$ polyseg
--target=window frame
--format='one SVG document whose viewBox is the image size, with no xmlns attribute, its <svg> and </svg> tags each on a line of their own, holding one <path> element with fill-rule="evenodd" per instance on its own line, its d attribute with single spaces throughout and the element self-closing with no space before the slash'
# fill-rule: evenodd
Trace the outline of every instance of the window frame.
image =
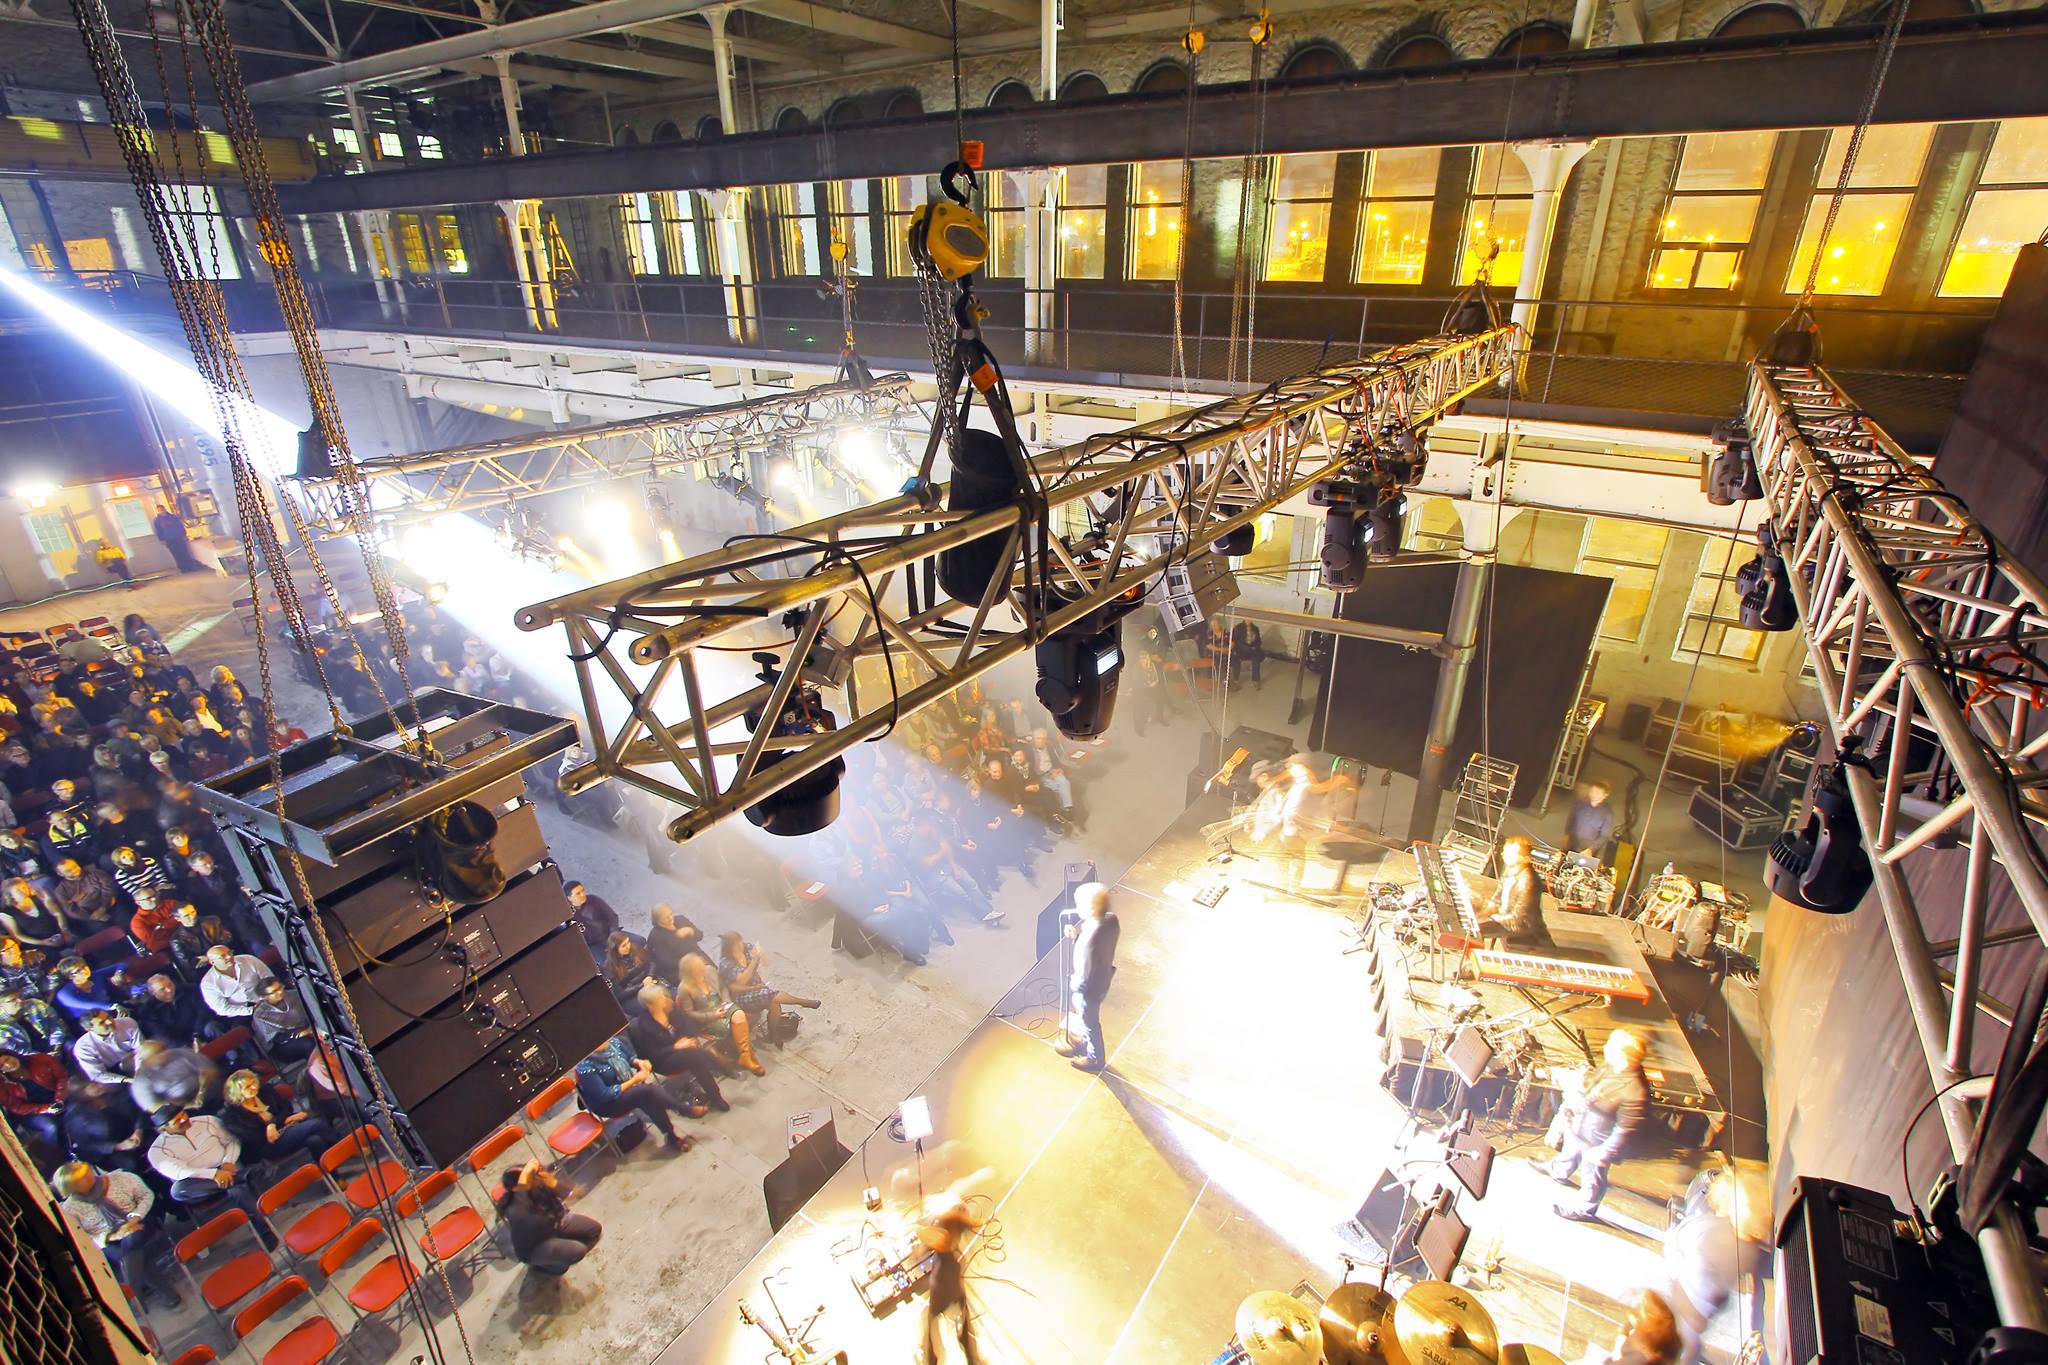
<svg viewBox="0 0 2048 1365">
<path fill-rule="evenodd" d="M 1108 278 L 1109 251 L 1110 175 L 1108 166 L 1062 167 L 1058 172 L 1057 190 L 1058 202 L 1055 218 L 1055 277 L 1060 280 L 1102 280 Z M 1070 235 L 1070 225 L 1075 219 L 1093 215 L 1096 221 L 1095 270 L 1091 273 L 1070 273 L 1068 269 L 1069 250 L 1065 244 Z M 1097 173 L 1101 178 L 1101 196 L 1099 201 L 1077 202 L 1069 198 L 1075 170 Z"/>
<path fill-rule="evenodd" d="M 866 179 L 825 182 L 823 199 L 826 260 L 832 263 L 826 267 L 828 274 L 837 275 L 843 267 L 844 273 L 860 278 L 873 278 L 878 274 L 874 236 L 875 196 L 872 182 Z M 844 262 L 832 258 L 829 247 L 837 240 L 847 245 Z"/>
<path fill-rule="evenodd" d="M 2048 117 L 1997 120 L 1987 142 L 1975 181 L 1958 217 L 1954 236 L 1943 258 L 1940 275 L 1935 288 L 1935 297 L 1955 299 L 2000 298 L 2010 280 L 2010 264 L 1997 289 L 1986 292 L 1951 291 L 1950 278 L 1957 268 L 1957 257 L 1967 239 L 1971 217 L 1982 201 L 2024 196 L 2043 196 L 2044 207 L 2048 207 L 2048 166 L 2044 166 L 2036 179 L 2022 177 L 1987 179 L 2000 138 L 2011 124 L 2039 125 L 2044 138 L 2048 138 Z M 2017 247 L 2011 260 L 2016 263 Z"/>
<path fill-rule="evenodd" d="M 1533 211 L 1534 189 L 1504 190 L 1498 187 L 1513 180 L 1505 170 L 1485 189 L 1479 184 L 1485 170 L 1486 152 L 1497 147 L 1503 168 L 1514 157 L 1515 173 L 1526 184 L 1529 180 L 1528 172 L 1509 144 L 1483 144 L 1468 146 L 1471 159 L 1466 202 L 1459 226 L 1459 246 L 1454 278 L 1460 287 L 1478 279 L 1478 266 L 1487 262 L 1472 260 L 1474 215 L 1483 203 L 1489 206 L 1486 211 L 1493 226 L 1499 226 L 1501 205 L 1513 205 L 1521 212 L 1520 236 L 1507 240 L 1521 244 L 1513 253 L 1515 266 L 1511 276 L 1488 270 L 1488 285 L 1513 289 L 1519 284 L 1520 262 L 1527 245 L 1529 216 Z M 1497 261 L 1505 249 L 1489 258 Z M 1496 240 L 1489 231 L 1488 241 Z"/>
<path fill-rule="evenodd" d="M 1266 179 L 1264 231 L 1259 253 L 1260 278 L 1268 282 L 1288 284 L 1323 284 L 1328 282 L 1333 229 L 1336 221 L 1338 184 L 1343 172 L 1340 152 L 1282 154 L 1267 158 L 1263 169 Z M 1275 275 L 1274 246 L 1280 239 L 1279 217 L 1283 211 L 1301 205 L 1321 205 L 1324 252 L 1321 271 L 1314 275 Z M 1327 157 L 1329 162 L 1328 188 L 1321 194 L 1281 194 L 1285 165 L 1288 160 L 1304 161 L 1312 157 Z"/>
<path fill-rule="evenodd" d="M 1140 240 L 1155 239 L 1163 225 L 1170 243 L 1187 231 L 1187 205 L 1179 196 L 1183 189 L 1182 173 L 1183 163 L 1174 161 L 1126 163 L 1126 188 L 1124 210 L 1124 279 L 1128 281 L 1171 282 L 1180 268 L 1183 257 L 1182 243 L 1174 243 L 1171 253 L 1173 266 L 1164 273 L 1139 273 Z M 1139 197 L 1146 167 L 1165 168 L 1172 173 L 1171 187 L 1176 199 L 1141 202 Z M 1170 216 L 1166 223 L 1141 228 L 1140 214 L 1163 212 Z"/>
<path fill-rule="evenodd" d="M 1722 591 L 1733 591 L 1740 546 L 1721 537 L 1707 536 L 1701 548 L 1697 569 L 1688 587 L 1679 626 L 1672 642 L 1672 661 L 1689 664 L 1697 660 L 1754 669 L 1760 667 L 1766 634 L 1741 626 L 1738 617 L 1718 615 L 1711 608 Z M 1729 653 L 1725 646 L 1728 640 L 1739 634 L 1753 642 L 1752 653 Z M 1688 650 L 1685 641 L 1695 621 L 1702 621 L 1700 650 Z M 1711 584 L 1715 590 L 1707 611 L 1701 611 L 1696 605 L 1702 588 Z M 1706 643 L 1717 627 L 1722 633 L 1722 647 L 1708 649 Z M 1725 558 L 1710 565 L 1717 547 Z"/>
<path fill-rule="evenodd" d="M 1661 534 L 1658 552 L 1653 560 L 1646 561 L 1618 558 L 1594 552 L 1591 544 L 1597 524 L 1620 519 L 1588 515 L 1584 520 L 1580 545 L 1575 557 L 1574 572 L 1588 576 L 1601 577 L 1613 583 L 1619 582 L 1618 574 L 1588 573 L 1588 564 L 1604 565 L 1619 570 L 1650 570 L 1650 576 L 1642 618 L 1633 634 L 1620 634 L 1608 630 L 1608 610 L 1614 603 L 1612 591 L 1596 626 L 1596 640 L 1615 644 L 1640 645 L 1648 631 L 1659 588 L 1663 582 L 1664 565 L 1671 552 L 1671 529 L 1664 526 L 1654 526 Z"/>
<path fill-rule="evenodd" d="M 776 278 L 822 278 L 826 253 L 825 236 L 827 229 L 819 213 L 816 181 L 767 186 L 761 201 Z"/>
<path fill-rule="evenodd" d="M 1905 225 L 1914 208 L 1942 123 L 1877 125 L 1887 133 L 1909 128 L 1927 128 L 1927 136 L 1910 177 L 1899 183 L 1877 182 L 1851 183 L 1845 190 L 1842 207 L 1845 213 L 1854 202 L 1888 198 L 1898 201 L 1896 219 L 1887 229 L 1892 233 L 1883 266 L 1870 290 L 1831 288 L 1824 268 L 1815 278 L 1815 295 L 1842 298 L 1880 298 L 1888 290 L 1898 261 Z M 1831 167 L 1836 137 L 1853 133 L 1849 126 L 1821 130 L 1823 141 L 1813 169 L 1797 231 L 1792 234 L 1792 247 L 1780 293 L 1802 295 L 1811 261 L 1802 258 L 1809 231 L 1816 233 L 1816 252 L 1820 245 L 1817 236 L 1839 181 L 1840 167 Z M 1837 235 L 1829 239 L 1832 251 L 1846 251 Z M 1858 171 L 1869 164 L 1859 157 Z"/>
<path fill-rule="evenodd" d="M 222 208 L 217 190 L 213 186 L 176 183 L 157 186 L 158 209 L 173 224 L 173 245 L 190 258 L 189 264 L 208 278 L 236 281 L 245 277 L 236 234 Z M 211 273 L 216 256 L 221 267 L 219 273 Z M 196 198 L 204 207 L 192 207 Z"/>
<path fill-rule="evenodd" d="M 1771 138 L 1753 185 L 1689 188 L 1683 183 L 1686 155 L 1696 138 L 1745 137 L 1750 133 L 1681 135 L 1646 267 L 1646 287 L 1655 291 L 1729 293 L 1742 281 L 1746 256 L 1758 248 L 1764 200 L 1785 141 L 1778 132 L 1766 130 Z M 1750 224 L 1741 243 L 1726 245 L 1709 236 L 1702 240 L 1664 235 L 1677 229 L 1676 212 L 1681 203 L 1711 199 L 1745 199 L 1751 203 Z M 1701 268 L 1709 259 L 1733 258 L 1724 283 L 1700 283 Z M 1664 278 L 1667 255 L 1692 253 L 1682 281 Z"/>
<path fill-rule="evenodd" d="M 65 512 L 61 510 L 30 511 L 25 514 L 31 536 L 37 546 L 38 554 L 45 557 L 75 551 L 78 545 Z M 53 538 L 62 542 L 54 544 L 50 543 Z"/>
</svg>

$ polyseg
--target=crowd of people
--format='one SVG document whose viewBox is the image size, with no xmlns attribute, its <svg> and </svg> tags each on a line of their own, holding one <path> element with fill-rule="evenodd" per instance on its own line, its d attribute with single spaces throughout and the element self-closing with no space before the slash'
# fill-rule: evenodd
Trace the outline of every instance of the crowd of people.
<svg viewBox="0 0 2048 1365">
<path fill-rule="evenodd" d="M 241 1207 L 266 1246 L 276 1241 L 254 1198 L 268 1172 L 330 1146 L 343 1128 L 344 1070 L 315 1032 L 297 995 L 275 974 L 280 963 L 249 897 L 231 870 L 224 839 L 192 785 L 260 755 L 263 705 L 226 666 L 201 677 L 173 657 L 147 619 L 129 614 L 118 646 L 82 638 L 42 657 L 0 656 L 0 1106 L 76 1225 L 104 1249 L 117 1272 L 145 1303 L 170 1306 L 178 1299 L 163 1277 L 143 1273 L 144 1254 L 166 1222 Z M 304 736 L 280 727 L 281 743 Z"/>
</svg>

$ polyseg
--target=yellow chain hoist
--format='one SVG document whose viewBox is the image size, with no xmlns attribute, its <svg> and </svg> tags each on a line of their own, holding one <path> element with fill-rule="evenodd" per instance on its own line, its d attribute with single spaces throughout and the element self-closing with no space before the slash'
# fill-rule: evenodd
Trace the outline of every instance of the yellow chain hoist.
<svg viewBox="0 0 2048 1365">
<path fill-rule="evenodd" d="M 961 143 L 961 159 L 948 165 L 940 174 L 940 187 L 945 197 L 933 200 L 913 211 L 908 231 L 912 259 L 922 261 L 944 280 L 959 280 L 981 268 L 988 261 L 990 245 L 987 225 L 968 203 L 974 184 L 973 173 L 982 160 L 982 144 L 978 142 Z"/>
</svg>

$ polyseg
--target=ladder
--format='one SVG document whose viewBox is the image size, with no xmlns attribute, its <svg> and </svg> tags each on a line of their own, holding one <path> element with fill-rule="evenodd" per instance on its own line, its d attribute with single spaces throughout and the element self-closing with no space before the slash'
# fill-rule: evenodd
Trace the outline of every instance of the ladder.
<svg viewBox="0 0 2048 1365">
<path fill-rule="evenodd" d="M 1442 844 L 1460 852 L 1467 869 L 1491 876 L 1499 835 L 1518 774 L 1519 764 L 1476 753 L 1469 758 L 1455 800 L 1450 828 Z"/>
</svg>

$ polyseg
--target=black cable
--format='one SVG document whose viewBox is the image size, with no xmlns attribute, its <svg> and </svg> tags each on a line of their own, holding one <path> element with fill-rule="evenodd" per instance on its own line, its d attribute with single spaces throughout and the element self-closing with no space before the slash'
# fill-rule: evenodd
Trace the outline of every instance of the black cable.
<svg viewBox="0 0 2048 1365">
<path fill-rule="evenodd" d="M 1918 1125 L 1932 1106 L 1957 1088 L 1972 1081 L 1980 1081 L 1988 1078 L 1980 1075 L 1961 1078 L 1934 1092 L 1920 1106 L 1906 1127 L 1901 1141 L 1899 1154 L 1902 1182 L 1915 1222 L 1924 1226 L 1926 1221 L 1919 1207 L 1911 1185 L 1908 1164 L 1908 1150 L 1911 1139 Z"/>
</svg>

